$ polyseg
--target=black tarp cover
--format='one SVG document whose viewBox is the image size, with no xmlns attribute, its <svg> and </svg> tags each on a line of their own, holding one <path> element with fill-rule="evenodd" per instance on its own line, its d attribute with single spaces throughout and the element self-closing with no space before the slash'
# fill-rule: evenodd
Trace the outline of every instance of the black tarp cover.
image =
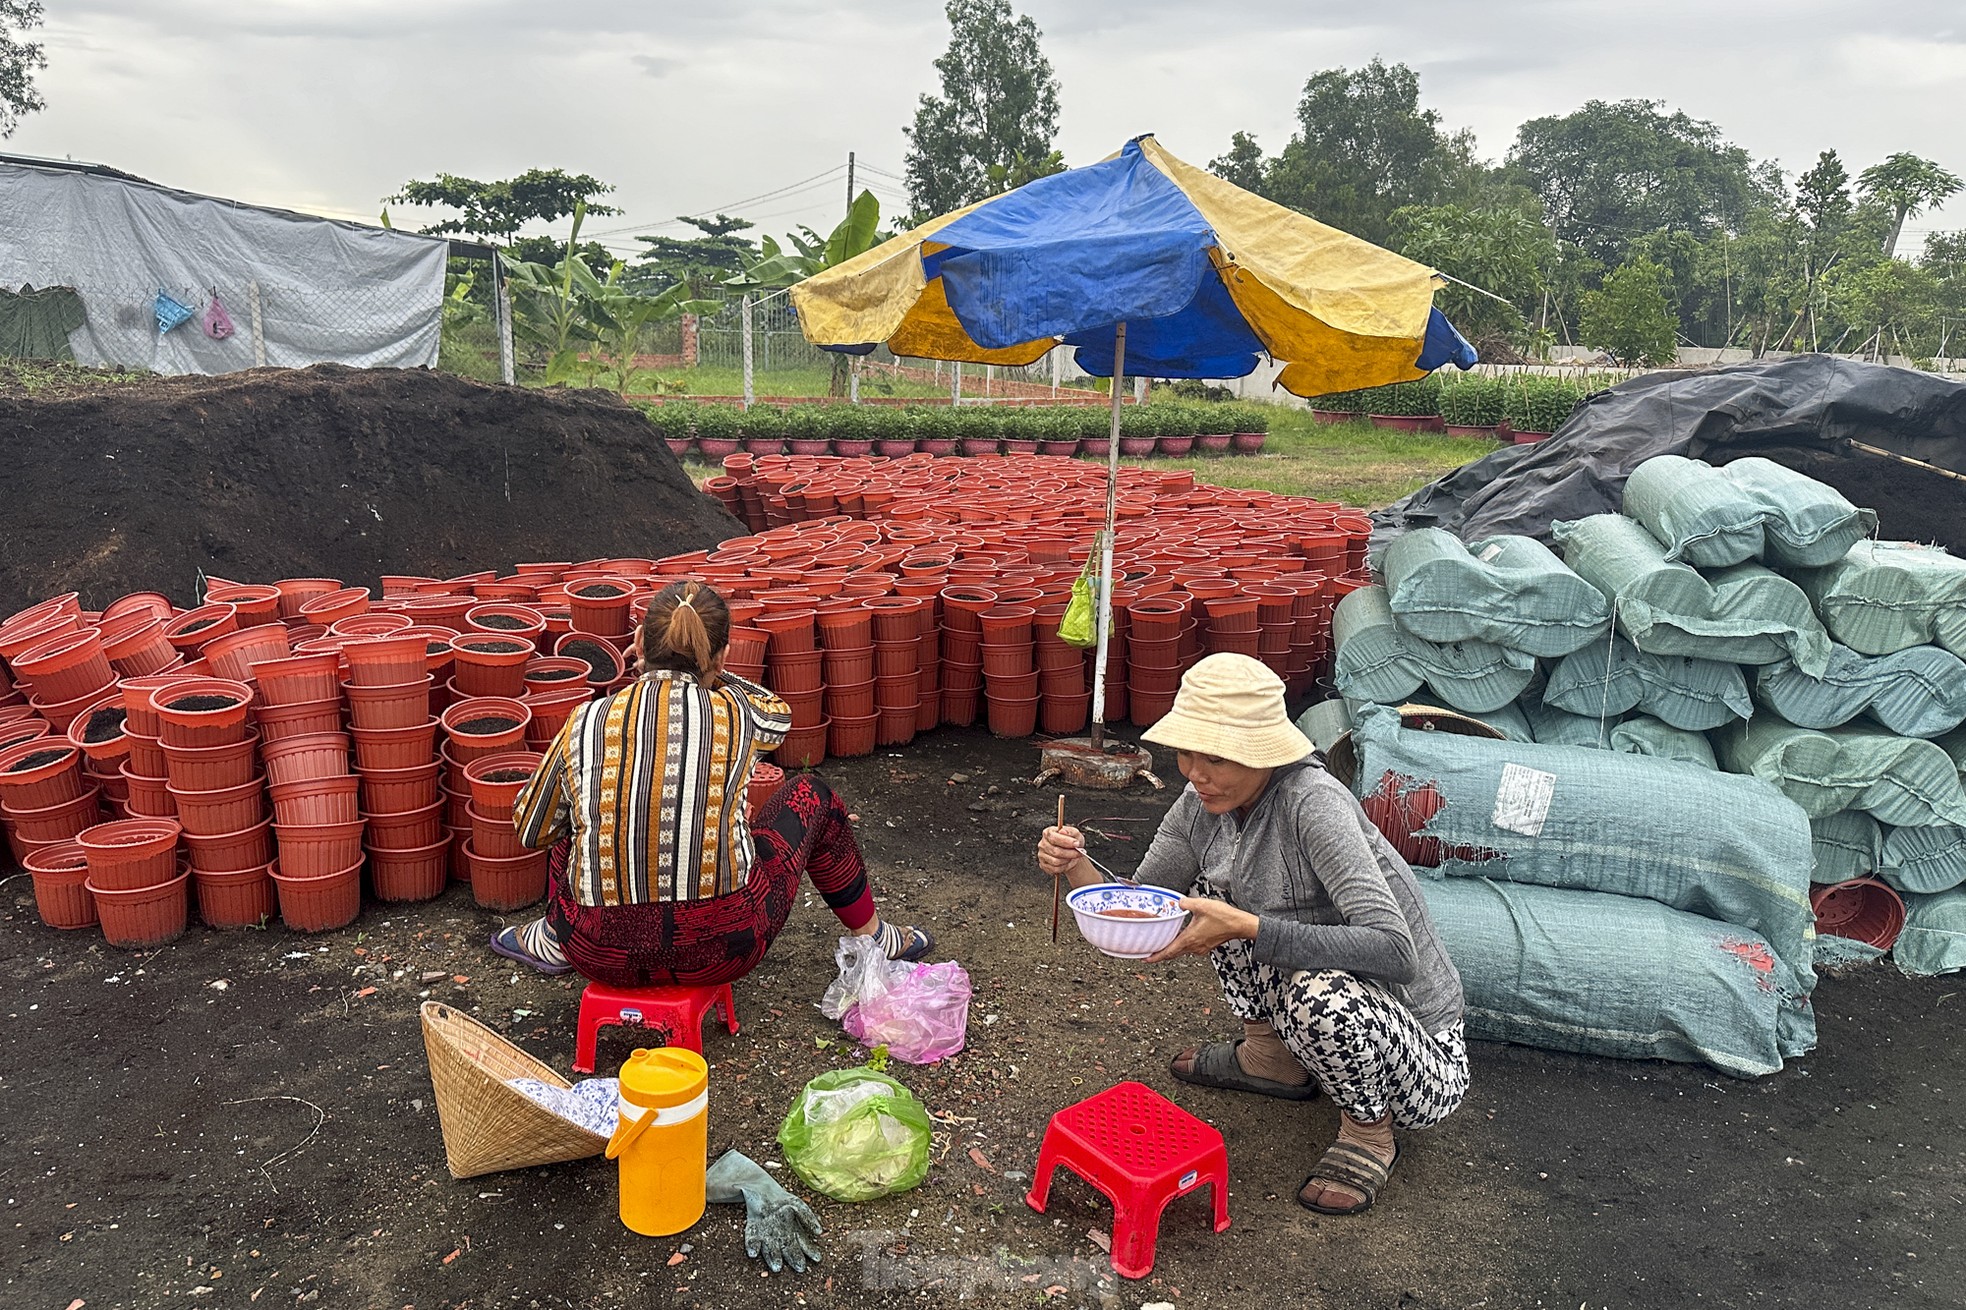
<svg viewBox="0 0 1966 1310">
<path fill-rule="evenodd" d="M 1657 454 L 1678 454 L 1722 464 L 1751 454 L 1769 458 L 1834 486 L 1855 504 L 1877 509 L 1884 538 L 1936 542 L 1966 556 L 1966 482 L 1853 447 L 1857 442 L 1966 476 L 1966 384 L 1915 371 L 1815 354 L 1697 371 L 1642 375 L 1587 398 L 1550 438 L 1538 444 L 1505 448 L 1472 462 L 1375 514 L 1375 547 L 1408 528 L 1441 527 L 1468 541 L 1512 532 L 1547 540 L 1551 522 L 1621 510 L 1625 480 L 1635 465 Z"/>
</svg>

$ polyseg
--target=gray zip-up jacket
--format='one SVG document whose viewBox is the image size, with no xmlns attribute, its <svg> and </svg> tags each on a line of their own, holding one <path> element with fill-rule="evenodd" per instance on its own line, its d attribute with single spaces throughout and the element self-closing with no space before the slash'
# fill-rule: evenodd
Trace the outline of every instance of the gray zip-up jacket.
<svg viewBox="0 0 1966 1310">
<path fill-rule="evenodd" d="M 1439 941 L 1411 869 L 1366 817 L 1353 794 L 1312 759 L 1278 769 L 1246 820 L 1236 814 L 1210 815 L 1188 786 L 1163 820 L 1139 868 L 1138 880 L 1185 893 L 1201 881 L 1259 919 L 1254 959 L 1284 971 L 1338 969 L 1381 982 L 1413 1013 L 1428 1033 L 1438 1034 L 1463 1018 L 1463 994 L 1459 974 Z"/>
</svg>

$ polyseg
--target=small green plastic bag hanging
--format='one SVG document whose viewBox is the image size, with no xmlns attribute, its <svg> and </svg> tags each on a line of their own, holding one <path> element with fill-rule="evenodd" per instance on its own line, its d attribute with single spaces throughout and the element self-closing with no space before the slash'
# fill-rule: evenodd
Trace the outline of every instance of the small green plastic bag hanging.
<svg viewBox="0 0 1966 1310">
<path fill-rule="evenodd" d="M 888 1076 L 863 1067 L 822 1073 L 804 1087 L 779 1131 L 778 1141 L 791 1167 L 808 1186 L 834 1199 L 851 1202 L 866 1201 L 908 1190 L 920 1184 L 928 1174 L 932 1127 L 923 1106 L 905 1086 Z"/>
<path fill-rule="evenodd" d="M 1090 576 L 1091 564 L 1089 560 L 1072 587 L 1072 598 L 1057 630 L 1060 639 L 1071 645 L 1081 648 L 1091 648 L 1097 644 L 1095 587 Z"/>
</svg>

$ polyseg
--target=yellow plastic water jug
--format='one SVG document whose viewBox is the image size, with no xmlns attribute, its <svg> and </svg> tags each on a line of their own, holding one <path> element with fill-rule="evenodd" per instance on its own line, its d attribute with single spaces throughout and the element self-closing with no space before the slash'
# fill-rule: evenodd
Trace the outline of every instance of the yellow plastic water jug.
<svg viewBox="0 0 1966 1310">
<path fill-rule="evenodd" d="M 646 1236 L 669 1236 L 691 1228 L 703 1215 L 706 1205 L 708 1067 L 701 1054 L 679 1047 L 634 1050 L 621 1068 L 619 1079 L 619 1123 L 607 1147 L 606 1157 L 618 1160 L 619 1215 L 626 1228 Z"/>
</svg>

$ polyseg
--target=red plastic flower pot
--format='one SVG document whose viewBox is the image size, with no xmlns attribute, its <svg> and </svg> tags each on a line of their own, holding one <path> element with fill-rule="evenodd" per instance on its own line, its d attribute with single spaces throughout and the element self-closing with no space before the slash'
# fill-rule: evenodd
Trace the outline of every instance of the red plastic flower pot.
<svg viewBox="0 0 1966 1310">
<path fill-rule="evenodd" d="M 12 674 L 38 700 L 55 704 L 82 697 L 93 697 L 114 685 L 117 675 L 103 649 L 99 629 L 86 628 L 64 632 L 38 642 L 9 661 Z"/>
<path fill-rule="evenodd" d="M 353 740 L 356 769 L 363 771 L 403 769 L 434 762 L 436 758 L 436 736 L 439 725 L 435 718 L 426 718 L 423 722 L 403 728 L 379 729 L 351 728 L 349 734 Z"/>
<path fill-rule="evenodd" d="M 525 695 L 530 696 L 537 693 L 550 693 L 585 687 L 590 667 L 586 661 L 570 657 L 554 656 L 536 656 L 525 664 L 523 671 Z"/>
<path fill-rule="evenodd" d="M 226 834 L 251 826 L 265 817 L 265 788 L 263 778 L 256 777 L 242 785 L 208 791 L 187 791 L 173 787 L 167 789 L 178 819 L 187 833 L 211 836 Z"/>
<path fill-rule="evenodd" d="M 165 621 L 178 613 L 169 598 L 158 592 L 142 591 L 125 594 L 106 606 L 102 612 L 100 621 L 106 630 L 111 621 L 134 615 L 141 615 Z"/>
<path fill-rule="evenodd" d="M 0 706 L 0 749 L 26 741 L 48 736 L 53 726 L 32 711 L 31 706 Z M 10 714 L 14 717 L 3 717 Z"/>
<path fill-rule="evenodd" d="M 279 612 L 282 619 L 292 620 L 300 616 L 302 606 L 314 599 L 341 590 L 343 586 L 341 580 L 322 578 L 291 578 L 279 580 L 272 584 L 280 597 Z"/>
<path fill-rule="evenodd" d="M 311 826 L 352 822 L 361 817 L 358 801 L 358 779 L 353 776 L 335 778 L 320 778 L 285 784 L 269 788 L 277 824 L 285 826 Z"/>
<path fill-rule="evenodd" d="M 930 731 L 941 722 L 941 691 L 924 689 L 920 694 L 917 706 L 916 731 L 917 735 Z"/>
<path fill-rule="evenodd" d="M 28 810 L 6 809 L 5 821 L 10 834 L 22 841 L 40 845 L 69 840 L 81 832 L 103 821 L 102 784 L 88 787 L 82 796 L 50 806 Z"/>
<path fill-rule="evenodd" d="M 605 638 L 583 632 L 569 632 L 555 639 L 554 654 L 581 659 L 590 665 L 588 681 L 591 688 L 604 686 L 618 680 L 627 670 L 620 651 Z"/>
<path fill-rule="evenodd" d="M 223 746 L 194 748 L 165 746 L 166 772 L 170 785 L 176 790 L 191 792 L 215 791 L 240 785 L 258 775 L 256 756 L 258 742 L 255 736 L 249 735 L 243 740 Z"/>
<path fill-rule="evenodd" d="M 253 668 L 255 664 L 288 659 L 292 654 L 285 629 L 275 623 L 243 628 L 214 639 L 203 648 L 201 654 L 223 678 L 243 683 L 255 678 Z"/>
<path fill-rule="evenodd" d="M 1153 694 L 1129 688 L 1128 701 L 1131 722 L 1138 727 L 1144 728 L 1150 726 L 1164 716 L 1173 708 L 1174 694 Z"/>
<path fill-rule="evenodd" d="M 267 744 L 297 736 L 338 732 L 342 728 L 341 701 L 338 696 L 317 701 L 285 705 L 259 707 L 254 714 L 263 742 Z"/>
<path fill-rule="evenodd" d="M 319 876 L 305 877 L 286 873 L 282 864 L 276 863 L 270 872 L 276 891 L 282 921 L 291 930 L 310 933 L 335 930 L 346 926 L 360 914 L 362 861 L 358 860 L 348 868 Z"/>
<path fill-rule="evenodd" d="M 823 719 L 817 726 L 794 728 L 771 754 L 779 767 L 787 770 L 815 768 L 826 759 L 827 722 Z"/>
<path fill-rule="evenodd" d="M 451 838 L 446 834 L 435 841 L 415 849 L 371 851 L 368 863 L 371 889 L 378 900 L 392 903 L 426 901 L 441 894 L 447 884 Z"/>
<path fill-rule="evenodd" d="M 314 652 L 259 661 L 251 666 L 251 673 L 259 688 L 258 711 L 262 716 L 268 707 L 315 703 L 340 697 L 340 656 L 338 652 Z"/>
<path fill-rule="evenodd" d="M 595 576 L 568 583 L 566 598 L 573 630 L 606 637 L 624 637 L 630 634 L 632 624 L 630 608 L 635 598 L 635 584 L 628 579 L 610 576 Z"/>
<path fill-rule="evenodd" d="M 1040 696 L 1040 727 L 1048 736 L 1067 736 L 1081 732 L 1086 728 L 1090 713 L 1090 695 L 1061 697 Z"/>
<path fill-rule="evenodd" d="M 1029 641 L 1018 643 L 995 643 L 987 640 L 982 644 L 983 668 L 986 678 L 1019 677 L 1034 671 L 1033 648 Z"/>
<path fill-rule="evenodd" d="M 327 629 L 330 635 L 358 638 L 373 638 L 396 634 L 413 626 L 411 617 L 400 613 L 371 611 L 338 620 Z"/>
<path fill-rule="evenodd" d="M 580 706 L 589 702 L 593 698 L 587 691 L 571 691 L 562 693 L 533 694 L 524 699 L 534 715 L 526 730 L 525 742 L 527 749 L 542 753 L 552 744 L 567 721 Z"/>
<path fill-rule="evenodd" d="M 421 634 L 394 632 L 384 635 L 363 637 L 343 643 L 339 656 L 346 669 L 346 681 L 351 685 L 365 687 L 399 686 L 412 683 L 428 675 L 427 638 Z"/>
<path fill-rule="evenodd" d="M 877 710 L 891 710 L 914 709 L 920 702 L 920 677 L 918 672 L 903 675 L 877 678 L 875 682 L 875 705 Z"/>
<path fill-rule="evenodd" d="M 903 641 L 874 643 L 874 670 L 877 677 L 906 676 L 917 672 L 920 662 L 920 645 L 917 639 Z"/>
<path fill-rule="evenodd" d="M 762 629 L 746 626 L 734 626 L 730 630 L 726 664 L 746 665 L 760 663 L 765 659 L 770 635 Z"/>
<path fill-rule="evenodd" d="M 873 616 L 855 604 L 849 608 L 820 609 L 816 614 L 817 635 L 820 645 L 827 651 L 857 651 L 867 649 L 871 644 L 874 634 Z"/>
<path fill-rule="evenodd" d="M 38 810 L 80 798 L 86 790 L 81 768 L 82 752 L 64 739 L 41 737 L 21 742 L 0 751 L 0 805 L 11 811 Z"/>
<path fill-rule="evenodd" d="M 1809 894 L 1818 933 L 1856 940 L 1889 951 L 1904 928 L 1906 910 L 1903 901 L 1891 887 L 1874 878 L 1860 878 L 1832 885 L 1814 887 Z"/>
<path fill-rule="evenodd" d="M 950 726 L 967 727 L 975 722 L 982 696 L 979 688 L 953 690 L 945 687 L 941 693 L 941 722 Z"/>
<path fill-rule="evenodd" d="M 903 708 L 878 710 L 876 718 L 876 745 L 881 746 L 892 746 L 908 744 L 915 734 L 918 715 L 918 705 Z"/>
<path fill-rule="evenodd" d="M 792 725 L 795 729 L 808 728 L 822 721 L 824 717 L 823 693 L 815 691 L 804 693 L 781 693 L 781 697 L 788 706 Z"/>
<path fill-rule="evenodd" d="M 856 718 L 873 714 L 875 710 L 875 680 L 870 678 L 863 682 L 850 684 L 828 683 L 825 690 L 825 712 L 837 722 L 841 717 Z M 842 753 L 834 749 L 833 754 Z"/>
<path fill-rule="evenodd" d="M 190 874 L 186 872 L 156 885 L 122 890 L 99 887 L 92 876 L 85 884 L 94 901 L 97 915 L 107 944 L 126 949 L 152 949 L 182 936 L 188 919 Z"/>
<path fill-rule="evenodd" d="M 816 613 L 808 607 L 767 612 L 756 619 L 753 626 L 767 633 L 770 654 L 788 654 L 816 650 Z"/>
<path fill-rule="evenodd" d="M 74 841 L 60 841 L 29 853 L 21 861 L 22 867 L 31 875 L 38 913 L 47 926 L 67 930 L 94 927 L 98 921 L 93 898 L 87 890 L 88 869 L 86 852 Z"/>
<path fill-rule="evenodd" d="M 475 606 L 465 612 L 464 619 L 467 629 L 501 635 L 515 636 L 535 641 L 546 633 L 547 627 L 545 618 L 539 611 L 529 606 L 517 604 L 489 603 Z"/>
<path fill-rule="evenodd" d="M 234 832 L 214 835 L 185 834 L 184 841 L 189 851 L 191 868 L 197 874 L 227 874 L 262 868 L 274 858 L 271 820 L 263 820 Z"/>
<path fill-rule="evenodd" d="M 1032 606 L 1023 604 L 996 605 L 979 614 L 983 644 L 988 645 L 1030 644 L 1032 640 L 1035 611 Z"/>
<path fill-rule="evenodd" d="M 828 688 L 843 684 L 852 685 L 871 681 L 875 675 L 875 658 L 873 648 L 870 646 L 864 650 L 847 652 L 825 652 L 822 665 L 824 681 Z"/>
<path fill-rule="evenodd" d="M 239 682 L 213 678 L 193 678 L 161 686 L 150 693 L 149 704 L 159 724 L 158 734 L 164 746 L 200 747 L 226 745 L 246 739 L 248 713 L 253 697 L 253 688 Z"/>
<path fill-rule="evenodd" d="M 458 691 L 468 696 L 519 696 L 525 693 L 525 665 L 536 653 L 532 642 L 522 637 L 477 633 L 457 635 L 451 642 L 454 653 L 452 680 Z"/>
<path fill-rule="evenodd" d="M 1087 695 L 1089 684 L 1083 662 L 1064 670 L 1049 671 L 1039 670 L 1039 693 L 1044 696 L 1061 698 Z"/>
<path fill-rule="evenodd" d="M 1207 618 L 1207 628 L 1210 633 L 1232 633 L 1255 632 L 1259 630 L 1259 601 L 1255 596 L 1206 597 L 1203 602 Z"/>
<path fill-rule="evenodd" d="M 526 728 L 531 718 L 531 710 L 524 702 L 510 698 L 480 697 L 459 701 L 444 712 L 441 721 L 447 737 L 449 757 L 461 764 L 503 752 L 523 749 Z"/>
<path fill-rule="evenodd" d="M 829 717 L 827 748 L 829 755 L 844 758 L 864 756 L 872 753 L 876 746 L 878 712 L 870 712 L 860 715 L 842 715 L 836 712 Z"/>
<path fill-rule="evenodd" d="M 397 813 L 371 813 L 366 816 L 368 825 L 365 846 L 372 852 L 380 850 L 406 850 L 427 846 L 439 840 L 442 834 L 444 802 L 440 800 L 416 809 Z"/>
<path fill-rule="evenodd" d="M 330 824 L 274 824 L 280 865 L 297 877 L 313 877 L 334 873 L 361 862 L 366 821 L 357 820 Z"/>
<path fill-rule="evenodd" d="M 421 765 L 385 770 L 364 770 L 359 774 L 361 810 L 371 816 L 401 814 L 442 802 L 439 781 L 440 761 L 433 759 Z"/>
<path fill-rule="evenodd" d="M 367 612 L 372 599 L 368 588 L 345 587 L 306 599 L 300 606 L 297 616 L 306 622 L 331 626 L 337 621 Z"/>
<path fill-rule="evenodd" d="M 46 609 L 38 606 L 22 612 L 0 625 L 0 659 L 11 661 L 23 651 L 60 633 L 76 630 L 83 626 L 78 613 Z"/>
<path fill-rule="evenodd" d="M 267 742 L 260 748 L 269 784 L 275 785 L 326 777 L 345 776 L 349 770 L 349 737 L 340 731 L 295 735 Z"/>
<path fill-rule="evenodd" d="M 990 676 L 986 669 L 985 682 L 986 697 L 993 699 L 1000 698 L 1012 700 L 1021 700 L 1039 695 L 1039 674 L 1034 670 L 1019 675 Z"/>
<path fill-rule="evenodd" d="M 93 708 L 104 694 L 99 690 L 67 701 L 49 702 L 37 697 L 30 698 L 29 704 L 33 711 L 49 723 L 51 732 L 64 735 L 79 717 Z"/>
<path fill-rule="evenodd" d="M 1205 640 L 1208 653 L 1233 653 L 1246 655 L 1254 658 L 1260 656 L 1260 631 L 1253 630 L 1246 632 L 1221 632 L 1209 631 Z"/>
<path fill-rule="evenodd" d="M 545 896 L 548 858 L 547 851 L 529 852 L 516 857 L 496 858 L 477 852 L 474 838 L 465 841 L 464 852 L 470 871 L 469 879 L 474 900 L 482 907 L 499 912 L 512 912 L 536 903 Z"/>
<path fill-rule="evenodd" d="M 90 884 L 94 890 L 118 891 L 152 886 L 170 880 L 177 871 L 177 848 L 181 831 L 177 821 L 154 819 L 131 819 L 98 824 L 76 835 L 74 841 L 84 849 L 88 863 Z"/>
<path fill-rule="evenodd" d="M 510 818 L 518 796 L 535 774 L 544 758 L 535 752 L 513 751 L 488 756 L 469 762 L 463 773 L 473 804 L 482 812 L 495 817 Z"/>
<path fill-rule="evenodd" d="M 874 640 L 896 642 L 912 639 L 921 635 L 924 607 L 922 598 L 911 596 L 875 596 L 861 602 L 872 618 Z"/>
<path fill-rule="evenodd" d="M 431 716 L 431 697 L 432 679 L 425 675 L 418 679 L 386 686 L 345 686 L 343 690 L 349 704 L 350 722 L 353 728 L 366 730 L 411 728 L 425 723 Z"/>
<path fill-rule="evenodd" d="M 127 712 L 120 689 L 112 689 L 96 698 L 70 722 L 66 735 L 68 741 L 82 750 L 87 758 L 98 768 L 112 767 L 129 753 L 130 743 L 126 735 Z"/>
<path fill-rule="evenodd" d="M 207 604 L 186 612 L 169 621 L 163 628 L 163 635 L 179 653 L 187 658 L 199 652 L 213 640 L 238 630 L 237 609 L 228 603 L 217 602 Z"/>
<path fill-rule="evenodd" d="M 247 584 L 217 585 L 208 581 L 205 598 L 209 602 L 223 602 L 234 606 L 237 625 L 241 629 L 279 624 L 280 618 L 281 594 L 276 587 Z"/>
<path fill-rule="evenodd" d="M 495 859 L 516 858 L 530 853 L 521 841 L 511 815 L 486 814 L 472 804 L 466 808 L 471 824 L 471 840 L 473 848 L 482 855 Z"/>
<path fill-rule="evenodd" d="M 124 807 L 130 817 L 174 818 L 176 814 L 175 800 L 169 794 L 167 780 L 162 775 L 148 776 L 131 771 L 134 761 L 126 761 L 122 772 L 127 791 Z"/>
<path fill-rule="evenodd" d="M 767 666 L 767 682 L 770 688 L 782 696 L 817 692 L 822 688 L 821 665 L 821 652 L 815 650 L 791 654 L 775 654 L 769 660 Z"/>
<path fill-rule="evenodd" d="M 1131 637 L 1135 640 L 1157 641 L 1178 639 L 1181 629 L 1189 619 L 1188 604 L 1182 597 L 1170 595 L 1157 595 L 1138 600 L 1127 607 L 1131 623 Z"/>
<path fill-rule="evenodd" d="M 275 889 L 270 876 L 270 855 L 269 862 L 244 870 L 203 871 L 194 866 L 191 877 L 197 896 L 200 919 L 211 928 L 225 930 L 261 927 L 273 917 L 276 911 Z"/>
<path fill-rule="evenodd" d="M 1142 667 L 1136 664 L 1129 667 L 1128 684 L 1136 692 L 1157 696 L 1172 696 L 1178 691 L 1181 675 L 1178 670 Z"/>
<path fill-rule="evenodd" d="M 999 597 L 993 589 L 966 585 L 952 585 L 941 588 L 940 595 L 944 627 L 952 631 L 977 635 L 981 634 L 980 616 L 982 611 L 999 606 Z"/>
</svg>

